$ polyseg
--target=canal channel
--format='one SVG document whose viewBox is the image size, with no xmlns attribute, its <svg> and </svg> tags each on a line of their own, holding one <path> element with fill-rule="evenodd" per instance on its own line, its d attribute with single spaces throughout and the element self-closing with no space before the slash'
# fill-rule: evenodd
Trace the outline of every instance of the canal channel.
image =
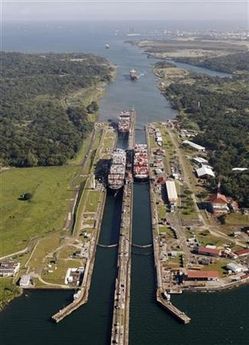
<svg viewBox="0 0 249 345">
<path fill-rule="evenodd" d="M 248 308 L 248 288 L 208 295 L 192 294 L 185 294 L 174 299 L 174 303 L 179 306 L 191 316 L 193 322 L 187 326 L 180 325 L 155 303 L 155 276 L 152 249 L 132 248 L 132 259 L 130 325 L 130 345 L 179 345 L 198 344 L 209 345 L 246 344 L 248 333 L 246 321 Z M 88 303 L 57 325 L 48 320 L 53 312 L 69 301 L 72 293 L 63 291 L 32 291 L 13 301 L 0 315 L 0 345 L 26 344 L 47 345 L 106 345 L 110 343 L 114 287 L 116 274 L 117 248 L 98 248 L 89 299 Z M 53 28 L 53 34 L 45 42 L 44 30 L 31 29 L 22 36 L 24 50 L 36 51 L 36 41 L 43 42 L 44 50 L 71 51 L 90 51 L 107 57 L 117 65 L 117 78 L 108 88 L 100 104 L 100 120 L 116 119 L 120 110 L 133 107 L 137 110 L 136 142 L 145 142 L 144 125 L 148 122 L 173 118 L 176 114 L 157 89 L 156 80 L 151 71 L 153 59 L 149 59 L 138 49 L 124 42 L 124 38 L 114 37 L 109 31 L 103 34 L 103 30 L 94 28 L 94 42 L 90 39 L 92 33 L 71 25 L 71 31 Z M 152 242 L 150 209 L 148 184 L 134 183 L 133 242 L 137 244 L 147 244 Z M 109 244 L 118 243 L 122 194 L 115 197 L 111 194 L 107 195 L 99 243 Z M 138 82 L 132 83 L 126 75 L 132 67 L 137 69 L 142 75 Z M 106 41 L 110 42 L 111 50 L 105 50 L 104 46 Z M 32 32 L 36 32 L 36 38 L 31 40 Z M 233 313 L 229 306 L 233 304 Z M 234 319 L 232 315 L 240 315 Z"/>
</svg>

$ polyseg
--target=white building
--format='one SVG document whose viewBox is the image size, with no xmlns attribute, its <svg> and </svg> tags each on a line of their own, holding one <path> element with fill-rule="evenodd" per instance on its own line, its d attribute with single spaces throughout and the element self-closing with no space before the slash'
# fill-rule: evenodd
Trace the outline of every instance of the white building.
<svg viewBox="0 0 249 345">
<path fill-rule="evenodd" d="M 4 261 L 0 262 L 0 277 L 11 277 L 15 276 L 18 271 L 19 271 L 20 267 L 20 263 L 18 262 L 13 261 L 9 260 L 10 261 Z"/>
<path fill-rule="evenodd" d="M 166 187 L 168 199 L 170 205 L 173 210 L 176 205 L 177 201 L 178 198 L 176 189 L 175 182 L 171 180 L 167 180 L 166 183 Z"/>
<path fill-rule="evenodd" d="M 231 171 L 236 172 L 243 172 L 248 170 L 248 168 L 242 168 L 236 167 L 231 169 L 233 170 Z"/>
<path fill-rule="evenodd" d="M 244 266 L 243 265 L 232 262 L 230 264 L 229 262 L 226 266 L 226 268 L 234 273 L 239 273 L 247 271 L 247 268 Z"/>
<path fill-rule="evenodd" d="M 199 163 L 200 165 L 204 164 L 208 164 L 208 161 L 205 159 L 201 157 L 194 157 L 193 160 L 195 163 Z"/>
<path fill-rule="evenodd" d="M 203 151 L 203 152 L 205 151 L 205 147 L 202 146 L 188 140 L 184 140 L 182 143 L 185 145 L 188 145 L 195 149 L 199 151 Z"/>
<path fill-rule="evenodd" d="M 28 288 L 32 285 L 31 283 L 31 279 L 30 275 L 23 275 L 21 278 L 19 283 L 20 287 L 24 288 Z"/>
<path fill-rule="evenodd" d="M 196 169 L 196 173 L 198 178 L 215 177 L 215 175 L 213 171 L 210 166 L 203 165 L 201 168 Z"/>
</svg>

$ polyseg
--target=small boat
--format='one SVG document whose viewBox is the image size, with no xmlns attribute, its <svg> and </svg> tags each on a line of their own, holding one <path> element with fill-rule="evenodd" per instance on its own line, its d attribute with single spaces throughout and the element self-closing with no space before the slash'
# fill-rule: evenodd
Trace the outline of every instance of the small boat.
<svg viewBox="0 0 249 345">
<path fill-rule="evenodd" d="M 129 73 L 130 73 L 130 79 L 133 80 L 138 80 L 139 78 L 139 76 L 136 70 L 135 69 L 131 69 Z"/>
<path fill-rule="evenodd" d="M 170 294 L 165 291 L 163 294 L 163 298 L 167 300 L 168 301 L 170 301 L 171 296 L 170 295 Z"/>
<path fill-rule="evenodd" d="M 109 49 L 110 48 L 110 44 L 106 43 L 105 46 L 106 49 Z"/>
<path fill-rule="evenodd" d="M 73 298 L 75 300 L 79 298 L 81 294 L 81 289 L 78 290 L 78 291 L 74 293 Z"/>
</svg>

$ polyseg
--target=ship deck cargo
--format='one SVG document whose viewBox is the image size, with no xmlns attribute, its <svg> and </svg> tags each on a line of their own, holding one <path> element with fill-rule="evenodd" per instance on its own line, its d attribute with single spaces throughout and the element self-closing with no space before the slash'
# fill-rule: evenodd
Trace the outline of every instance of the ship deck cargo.
<svg viewBox="0 0 249 345">
<path fill-rule="evenodd" d="M 129 111 L 124 111 L 120 113 L 118 124 L 118 131 L 122 133 L 128 133 L 130 131 L 131 125 L 131 112 Z"/>
<path fill-rule="evenodd" d="M 119 189 L 124 185 L 124 181 L 126 168 L 126 152 L 122 149 L 116 149 L 113 153 L 111 165 L 110 170 L 108 176 L 108 185 L 110 189 L 118 190 Z"/>
<path fill-rule="evenodd" d="M 147 145 L 145 144 L 137 144 L 136 146 L 135 144 L 134 155 L 134 163 L 133 167 L 134 177 L 137 179 L 147 179 L 149 175 L 149 167 L 148 156 Z"/>
</svg>

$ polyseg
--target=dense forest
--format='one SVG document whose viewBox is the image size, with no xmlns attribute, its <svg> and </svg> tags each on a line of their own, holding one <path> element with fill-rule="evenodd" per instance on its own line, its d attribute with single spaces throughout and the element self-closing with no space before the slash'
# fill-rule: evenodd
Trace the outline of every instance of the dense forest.
<svg viewBox="0 0 249 345">
<path fill-rule="evenodd" d="M 22 167 L 41 165 L 61 165 L 74 156 L 82 144 L 82 140 L 92 128 L 93 124 L 89 119 L 89 114 L 97 110 L 97 105 L 94 101 L 86 106 L 80 105 L 75 106 L 67 102 L 67 96 L 96 85 L 100 82 L 107 82 L 111 79 L 112 69 L 106 59 L 88 54 L 29 54 L 0 52 L 1 78 L 0 90 L 1 94 L 0 117 L 0 164 Z"/>
<path fill-rule="evenodd" d="M 236 53 L 210 58 L 202 58 L 198 57 L 194 58 L 179 58 L 175 59 L 176 61 L 183 62 L 195 65 L 202 67 L 205 67 L 214 70 L 227 73 L 233 73 L 237 71 L 249 71 L 249 52 L 239 52 L 241 53 Z"/>
<path fill-rule="evenodd" d="M 249 85 L 249 77 L 243 77 L 243 79 L 220 78 L 194 75 L 195 82 L 190 86 L 183 83 L 173 83 L 167 87 L 165 93 L 166 97 L 170 99 L 173 105 L 179 112 L 179 118 L 184 127 L 188 126 L 194 126 L 199 129 L 199 134 L 195 137 L 194 141 L 206 147 L 209 151 L 209 158 L 210 164 L 214 167 L 217 178 L 221 178 L 223 192 L 227 195 L 236 197 L 242 205 L 249 207 L 249 171 L 241 173 L 234 173 L 231 168 L 238 167 L 249 168 L 249 99 L 248 95 Z M 214 181 L 209 187 L 214 190 L 217 185 L 217 181 Z"/>
</svg>

